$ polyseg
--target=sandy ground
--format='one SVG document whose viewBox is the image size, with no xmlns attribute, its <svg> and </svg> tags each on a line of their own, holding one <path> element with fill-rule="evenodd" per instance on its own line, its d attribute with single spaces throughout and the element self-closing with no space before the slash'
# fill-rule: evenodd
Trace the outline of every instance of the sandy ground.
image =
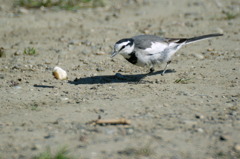
<svg viewBox="0 0 240 159">
<path fill-rule="evenodd" d="M 182 0 L 114 1 L 102 8 L 90 9 L 84 9 L 74 12 L 69 11 L 44 9 L 40 10 L 28 10 L 21 8 L 12 8 L 11 1 L 1 0 L 0 15 L 0 45 L 4 50 L 4 55 L 0 59 L 0 158 L 29 159 L 50 148 L 53 153 L 64 147 L 68 148 L 71 155 L 76 158 L 93 159 L 151 158 L 160 159 L 205 159 L 240 158 L 240 68 L 240 0 L 215 0 L 211 1 L 199 0 Z M 120 39 L 141 34 L 152 34 L 168 37 L 192 37 L 209 33 L 224 33 L 224 37 L 218 37 L 183 47 L 174 57 L 167 73 L 163 77 L 157 72 L 145 78 L 143 82 L 137 82 L 149 69 L 131 65 L 121 56 L 111 59 L 108 53 L 112 51 L 113 44 Z M 112 119 L 125 118 L 131 121 L 129 126 L 119 125 L 94 126 L 86 124 L 100 116 L 103 119 Z M 52 75 L 52 68 L 58 65 L 68 72 L 68 80 L 62 81 L 54 79 Z M 37 55 L 27 55 L 23 53 L 24 49 L 29 47 L 36 48 Z M 164 65 L 156 70 L 162 70 Z"/>
</svg>

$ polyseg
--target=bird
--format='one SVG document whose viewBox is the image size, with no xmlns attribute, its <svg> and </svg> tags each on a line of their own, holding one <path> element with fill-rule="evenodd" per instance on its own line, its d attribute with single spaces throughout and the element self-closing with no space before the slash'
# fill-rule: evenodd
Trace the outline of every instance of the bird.
<svg viewBox="0 0 240 159">
<path fill-rule="evenodd" d="M 154 35 L 148 35 L 146 34 L 142 35 L 138 35 L 131 38 L 125 38 L 120 40 L 115 43 L 111 57 L 113 58 L 115 56 L 119 54 L 123 56 L 126 60 L 134 65 L 140 66 L 141 67 L 146 67 L 150 68 L 149 74 L 154 72 L 155 71 L 154 67 L 163 63 L 166 63 L 165 67 L 161 74 L 163 76 L 166 71 L 168 66 L 171 62 L 171 60 L 173 56 L 182 46 L 196 42 L 214 37 L 223 36 L 223 34 L 215 33 L 217 34 L 210 34 L 188 38 L 166 38 Z"/>
</svg>

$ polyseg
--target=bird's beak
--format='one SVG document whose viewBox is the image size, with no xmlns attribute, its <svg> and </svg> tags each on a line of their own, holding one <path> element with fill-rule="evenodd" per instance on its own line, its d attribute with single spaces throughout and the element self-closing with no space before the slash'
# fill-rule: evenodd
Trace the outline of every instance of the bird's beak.
<svg viewBox="0 0 240 159">
<path fill-rule="evenodd" d="M 118 53 L 119 52 L 115 51 L 113 52 L 112 53 L 111 58 L 112 58 L 118 54 Z"/>
</svg>

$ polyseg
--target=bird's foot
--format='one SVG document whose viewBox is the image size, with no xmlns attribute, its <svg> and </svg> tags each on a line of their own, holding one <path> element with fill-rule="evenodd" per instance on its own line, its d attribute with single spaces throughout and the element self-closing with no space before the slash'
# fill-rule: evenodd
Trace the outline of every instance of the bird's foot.
<svg viewBox="0 0 240 159">
<path fill-rule="evenodd" d="M 153 73 L 155 70 L 152 66 L 149 71 L 149 74 Z"/>
</svg>

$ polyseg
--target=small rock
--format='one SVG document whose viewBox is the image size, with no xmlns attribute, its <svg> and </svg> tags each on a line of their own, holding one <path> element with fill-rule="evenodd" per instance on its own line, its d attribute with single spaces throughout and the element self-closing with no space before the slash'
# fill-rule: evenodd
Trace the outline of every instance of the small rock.
<svg viewBox="0 0 240 159">
<path fill-rule="evenodd" d="M 197 122 L 195 121 L 190 120 L 186 120 L 182 122 L 187 125 L 192 126 L 192 127 L 197 125 Z"/>
<path fill-rule="evenodd" d="M 199 59 L 204 59 L 205 58 L 202 54 L 198 54 L 197 53 L 193 54 L 193 56 Z"/>
<path fill-rule="evenodd" d="M 87 138 L 88 140 L 87 136 L 80 135 L 82 136 L 79 137 L 79 141 L 83 142 L 87 142 Z"/>
<path fill-rule="evenodd" d="M 200 114 L 196 114 L 195 117 L 198 119 L 203 119 L 204 117 L 204 116 Z"/>
<path fill-rule="evenodd" d="M 127 135 L 133 134 L 134 132 L 135 131 L 131 128 L 129 129 L 127 129 Z"/>
<path fill-rule="evenodd" d="M 115 77 L 120 79 L 124 79 L 124 76 L 122 74 L 118 73 L 117 74 L 116 72 Z"/>
<path fill-rule="evenodd" d="M 228 114 L 232 116 L 237 116 L 239 114 L 235 111 L 233 111 Z"/>
<path fill-rule="evenodd" d="M 70 51 L 72 51 L 76 48 L 72 45 L 68 45 L 68 50 Z"/>
<path fill-rule="evenodd" d="M 44 139 L 48 139 L 54 137 L 54 135 L 53 134 L 49 134 L 45 136 L 44 135 Z"/>
<path fill-rule="evenodd" d="M 86 50 L 83 50 L 81 53 L 85 55 L 91 54 L 90 53 L 90 51 Z"/>
<path fill-rule="evenodd" d="M 160 84 L 162 82 L 158 79 L 156 79 L 155 82 L 156 84 Z"/>
<path fill-rule="evenodd" d="M 104 71 L 104 69 L 102 68 L 98 68 L 100 67 L 96 68 L 96 71 L 101 72 L 99 71 Z"/>
<path fill-rule="evenodd" d="M 2 5 L 0 7 L 0 11 L 4 11 L 5 7 L 6 6 Z"/>
<path fill-rule="evenodd" d="M 68 42 L 68 45 L 79 45 L 81 43 L 77 40 L 72 40 Z"/>
<path fill-rule="evenodd" d="M 4 79 L 4 75 L 2 74 L 0 74 L 0 79 Z"/>
<path fill-rule="evenodd" d="M 3 47 L 0 47 L 0 58 L 5 57 L 6 57 L 6 55 L 5 51 Z"/>
<path fill-rule="evenodd" d="M 197 132 L 202 133 L 205 131 L 201 128 L 199 128 L 198 127 Z"/>
<path fill-rule="evenodd" d="M 29 128 L 27 129 L 29 132 L 33 132 L 35 130 L 33 128 Z"/>
<path fill-rule="evenodd" d="M 53 75 L 56 79 L 63 80 L 67 79 L 68 77 L 67 76 L 67 72 L 61 68 L 57 66 L 55 67 L 54 67 L 53 71 Z"/>
<path fill-rule="evenodd" d="M 21 64 L 17 64 L 13 66 L 12 69 L 13 70 L 17 70 L 21 69 L 22 65 L 21 67 Z"/>
<path fill-rule="evenodd" d="M 63 118 L 57 118 L 59 119 L 55 119 L 57 120 L 52 123 L 54 124 L 58 124 L 63 121 Z"/>
<path fill-rule="evenodd" d="M 89 46 L 93 46 L 93 43 L 87 40 L 86 41 L 82 41 L 81 44 L 84 45 Z"/>
<path fill-rule="evenodd" d="M 112 128 L 104 128 L 103 130 L 106 135 L 112 135 L 116 133 L 116 129 Z"/>
<path fill-rule="evenodd" d="M 86 145 L 81 145 L 81 144 L 76 147 L 78 148 L 86 148 Z"/>
<path fill-rule="evenodd" d="M 240 144 L 236 144 L 234 147 L 234 150 L 238 152 L 240 152 Z"/>
<path fill-rule="evenodd" d="M 41 145 L 37 144 L 33 144 L 31 148 L 31 150 L 37 150 L 41 149 Z"/>
<path fill-rule="evenodd" d="M 29 12 L 27 9 L 23 8 L 19 8 L 18 12 L 24 14 L 28 14 Z"/>
<path fill-rule="evenodd" d="M 104 52 L 99 52 L 101 51 L 94 53 L 97 55 L 106 55 L 108 53 Z"/>
<path fill-rule="evenodd" d="M 224 32 L 222 28 L 216 28 L 216 31 L 221 34 L 225 33 Z"/>
<path fill-rule="evenodd" d="M 70 99 L 66 97 L 62 97 L 61 99 L 60 97 L 61 101 L 68 101 Z"/>
<path fill-rule="evenodd" d="M 164 102 L 163 107 L 170 107 L 170 104 L 166 103 L 165 104 Z"/>
<path fill-rule="evenodd" d="M 230 139 L 230 136 L 226 135 L 220 135 L 219 139 L 221 140 L 219 141 L 226 141 Z"/>
<path fill-rule="evenodd" d="M 18 85 L 12 87 L 16 89 L 21 89 L 22 87 Z"/>
<path fill-rule="evenodd" d="M 210 52 L 212 52 L 216 50 L 212 48 L 208 48 L 207 51 Z"/>
</svg>

